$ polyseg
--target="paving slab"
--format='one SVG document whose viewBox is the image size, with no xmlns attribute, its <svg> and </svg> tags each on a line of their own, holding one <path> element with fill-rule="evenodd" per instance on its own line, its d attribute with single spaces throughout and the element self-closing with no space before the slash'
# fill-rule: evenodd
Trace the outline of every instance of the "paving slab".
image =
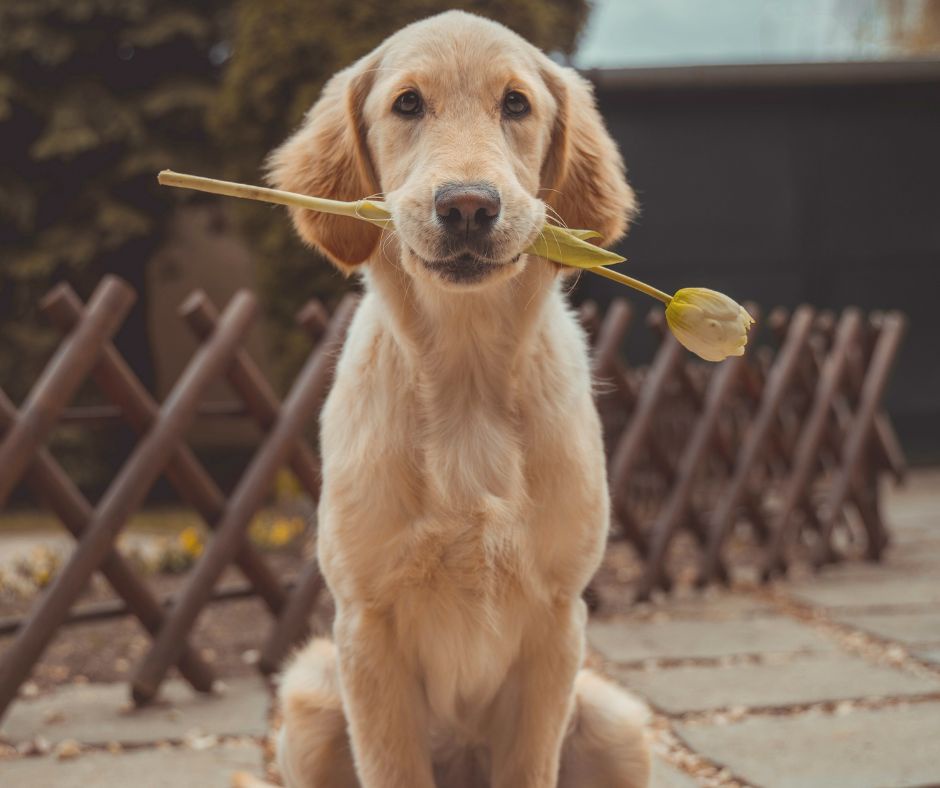
<svg viewBox="0 0 940 788">
<path fill-rule="evenodd" d="M 907 570 L 893 574 L 886 568 L 871 567 L 870 573 L 841 576 L 828 573 L 798 585 L 782 586 L 783 590 L 802 602 L 827 608 L 847 607 L 851 608 L 874 607 L 881 605 L 917 605 L 940 604 L 940 574 L 919 573 L 915 574 Z"/>
<path fill-rule="evenodd" d="M 940 465 L 910 468 L 904 485 L 889 484 L 885 485 L 883 490 L 885 507 L 889 513 L 895 513 L 897 509 L 902 508 L 910 503 L 935 501 L 937 491 L 940 487 Z"/>
<path fill-rule="evenodd" d="M 227 681 L 224 692 L 212 695 L 195 694 L 184 682 L 174 680 L 165 683 L 158 702 L 140 709 L 129 708 L 127 683 L 68 685 L 49 695 L 32 700 L 19 700 L 14 703 L 0 730 L 0 736 L 14 742 L 28 741 L 40 736 L 52 743 L 68 739 L 86 743 L 106 743 L 114 741 L 126 744 L 137 744 L 166 739 L 177 740 L 193 732 L 227 735 L 263 735 L 267 728 L 266 716 L 271 696 L 262 678 L 249 677 Z"/>
<path fill-rule="evenodd" d="M 776 612 L 771 604 L 757 597 L 747 593 L 738 593 L 710 588 L 700 593 L 692 593 L 686 596 L 675 595 L 663 597 L 661 601 L 637 604 L 636 608 L 639 612 L 638 619 L 666 620 L 677 619 L 727 620 L 748 618 L 765 615 L 772 615 Z"/>
<path fill-rule="evenodd" d="M 819 654 L 760 664 L 741 664 L 730 666 L 686 666 L 654 670 L 612 667 L 611 672 L 626 685 L 646 698 L 651 703 L 669 714 L 738 706 L 755 707 L 772 707 L 844 699 L 894 697 L 940 692 L 940 678 L 915 676 L 898 669 L 870 664 L 854 656 L 839 654 Z"/>
<path fill-rule="evenodd" d="M 591 621 L 588 627 L 588 641 L 610 661 L 629 662 L 655 658 L 716 658 L 730 655 L 779 652 L 830 651 L 835 648 L 835 644 L 808 626 L 789 618 L 777 616 L 721 621 L 665 621 L 643 622 L 618 619 L 607 621 Z"/>
<path fill-rule="evenodd" d="M 902 499 L 893 509 L 885 508 L 885 522 L 889 535 L 888 556 L 897 548 L 913 543 L 925 543 L 940 544 L 940 483 L 928 494 Z"/>
<path fill-rule="evenodd" d="M 886 521 L 893 545 L 905 545 L 910 543 L 935 542 L 940 538 L 940 530 L 936 522 L 936 500 L 931 504 L 933 511 L 930 515 L 920 512 L 906 511 L 902 515 L 890 517 Z"/>
<path fill-rule="evenodd" d="M 890 565 L 901 562 L 928 564 L 940 562 L 940 527 L 937 528 L 937 538 L 911 541 L 889 546 L 887 553 L 886 562 Z"/>
<path fill-rule="evenodd" d="M 922 660 L 936 664 L 940 667 L 940 643 L 916 650 L 913 653 Z"/>
<path fill-rule="evenodd" d="M 3 785 L 35 788 L 129 788 L 185 788 L 189 786 L 204 788 L 230 788 L 232 771 L 245 770 L 257 774 L 262 774 L 262 755 L 260 746 L 252 742 L 232 742 L 200 750 L 181 748 L 164 749 L 152 748 L 117 753 L 99 752 L 87 753 L 68 760 L 59 760 L 52 756 L 24 758 L 2 763 Z"/>
<path fill-rule="evenodd" d="M 861 580 L 878 578 L 894 580 L 921 574 L 940 579 L 940 541 L 914 541 L 900 545 L 892 546 L 885 560 L 875 564 L 860 560 L 852 560 L 823 570 L 821 577 L 825 578 L 832 577 Z"/>
<path fill-rule="evenodd" d="M 912 541 L 931 540 L 940 540 L 940 519 L 937 515 L 937 494 L 935 490 L 931 497 L 904 500 L 894 507 L 889 507 L 885 519 L 894 545 L 901 545 Z"/>
<path fill-rule="evenodd" d="M 846 578 L 863 580 L 868 579 L 888 579 L 893 581 L 908 578 L 915 574 L 940 578 L 940 566 L 935 548 L 940 547 L 939 541 L 917 541 L 889 548 L 885 558 L 879 562 L 874 562 L 857 559 L 849 560 L 824 567 L 815 579 Z M 912 572 L 913 568 L 919 571 Z"/>
<path fill-rule="evenodd" d="M 866 631 L 879 637 L 911 645 L 936 641 L 940 641 L 940 610 L 935 609 L 919 612 L 906 612 L 859 614 L 844 613 L 832 615 L 835 621 Z"/>
<path fill-rule="evenodd" d="M 940 703 L 918 703 L 873 711 L 858 710 L 843 716 L 810 713 L 784 717 L 756 717 L 728 726 L 677 725 L 678 733 L 697 751 L 726 766 L 743 779 L 768 788 L 859 788 L 940 784 Z"/>
<path fill-rule="evenodd" d="M 658 756 L 653 756 L 649 788 L 696 788 L 697 784 L 694 778 Z"/>
</svg>

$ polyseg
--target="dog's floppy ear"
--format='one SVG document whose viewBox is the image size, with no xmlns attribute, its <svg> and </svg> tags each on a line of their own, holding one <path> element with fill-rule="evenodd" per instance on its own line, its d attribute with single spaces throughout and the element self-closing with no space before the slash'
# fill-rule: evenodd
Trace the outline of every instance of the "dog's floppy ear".
<svg viewBox="0 0 940 788">
<path fill-rule="evenodd" d="M 367 56 L 331 79 L 297 131 L 270 155 L 268 162 L 268 180 L 275 188 L 343 201 L 357 200 L 378 192 L 377 180 L 368 151 L 362 114 L 362 107 L 372 83 L 373 69 L 369 67 L 374 56 Z M 321 250 L 344 271 L 367 260 L 376 248 L 381 234 L 378 228 L 360 220 L 300 209 L 290 208 L 295 229 L 305 241 Z"/>
<path fill-rule="evenodd" d="M 606 247 L 623 236 L 636 209 L 634 192 L 626 180 L 624 163 L 618 147 L 611 137 L 597 108 L 591 85 L 573 70 L 547 60 L 542 69 L 543 78 L 556 99 L 557 113 L 548 154 L 541 171 L 542 196 L 569 228 L 596 230 L 602 235 L 596 242 Z"/>
</svg>

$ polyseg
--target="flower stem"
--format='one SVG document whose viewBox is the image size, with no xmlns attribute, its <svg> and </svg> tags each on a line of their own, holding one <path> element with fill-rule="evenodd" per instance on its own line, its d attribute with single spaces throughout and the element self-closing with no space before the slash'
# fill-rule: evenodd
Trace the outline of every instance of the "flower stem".
<svg viewBox="0 0 940 788">
<path fill-rule="evenodd" d="M 164 170 L 158 174 L 158 182 L 163 185 L 192 189 L 216 194 L 260 201 L 361 219 L 383 228 L 391 226 L 391 216 L 381 203 L 368 200 L 347 202 L 297 194 L 292 192 L 225 181 Z M 603 266 L 583 267 L 583 269 L 604 277 L 642 292 L 668 305 L 673 297 L 641 281 Z"/>
<path fill-rule="evenodd" d="M 280 190 L 243 184 L 163 170 L 158 174 L 158 182 L 163 185 L 185 188 L 222 195 L 278 204 L 365 220 L 383 226 L 389 219 L 384 210 L 374 214 L 375 206 L 366 200 L 347 202 L 317 197 L 308 196 Z"/>
<path fill-rule="evenodd" d="M 641 281 L 603 266 L 598 266 L 585 269 L 590 272 L 604 277 L 642 292 L 668 305 L 673 297 L 664 292 Z"/>
</svg>

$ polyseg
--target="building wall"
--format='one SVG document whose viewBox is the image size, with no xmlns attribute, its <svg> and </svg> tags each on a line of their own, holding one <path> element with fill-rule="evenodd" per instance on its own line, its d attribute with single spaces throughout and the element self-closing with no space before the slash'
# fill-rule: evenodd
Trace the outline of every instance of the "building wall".
<svg viewBox="0 0 940 788">
<path fill-rule="evenodd" d="M 599 104 L 624 152 L 630 178 L 639 195 L 642 213 L 620 250 L 629 258 L 623 268 L 668 290 L 687 285 L 709 286 L 765 306 L 807 303 L 836 309 L 853 303 L 868 309 L 901 309 L 910 316 L 910 329 L 886 400 L 912 457 L 940 456 L 940 76 L 880 80 L 852 73 L 832 79 L 754 79 L 741 70 L 736 78 L 698 81 L 688 72 L 679 79 L 597 79 Z M 582 277 L 578 296 L 606 301 L 618 292 L 616 285 L 595 277 Z"/>
</svg>

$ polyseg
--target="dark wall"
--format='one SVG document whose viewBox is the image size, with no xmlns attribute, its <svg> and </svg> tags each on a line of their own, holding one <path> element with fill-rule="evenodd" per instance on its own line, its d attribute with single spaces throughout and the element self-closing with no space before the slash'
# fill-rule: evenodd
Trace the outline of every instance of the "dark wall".
<svg viewBox="0 0 940 788">
<path fill-rule="evenodd" d="M 729 86 L 697 87 L 653 86 L 597 87 L 600 106 L 622 148 L 643 212 L 620 249 L 629 258 L 623 269 L 670 291 L 682 286 L 708 286 L 765 306 L 809 303 L 834 309 L 853 303 L 869 309 L 900 308 L 911 317 L 908 335 L 886 400 L 912 457 L 940 459 L 940 136 L 940 82 L 916 84 Z M 580 295 L 607 301 L 619 287 L 596 277 L 582 277 Z"/>
</svg>

